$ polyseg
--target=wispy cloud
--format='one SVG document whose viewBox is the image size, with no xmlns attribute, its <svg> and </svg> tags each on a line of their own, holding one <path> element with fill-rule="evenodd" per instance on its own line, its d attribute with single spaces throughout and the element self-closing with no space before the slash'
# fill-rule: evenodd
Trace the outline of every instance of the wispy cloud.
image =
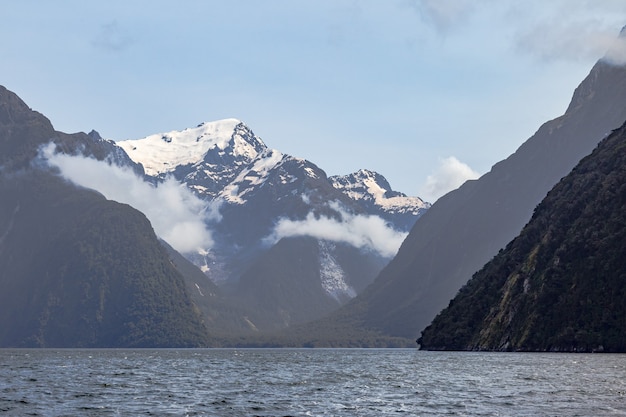
<svg viewBox="0 0 626 417">
<path fill-rule="evenodd" d="M 385 257 L 391 257 L 395 255 L 407 234 L 394 229 L 378 216 L 364 215 L 355 215 L 347 212 L 337 203 L 331 203 L 329 206 L 340 215 L 340 220 L 324 216 L 317 216 L 310 212 L 304 220 L 281 219 L 276 225 L 272 233 L 263 240 L 267 244 L 273 244 L 285 237 L 307 236 L 323 240 L 341 243 L 345 243 L 360 249 L 368 249 L 376 252 Z"/>
<path fill-rule="evenodd" d="M 584 0 L 555 0 L 550 2 L 531 0 L 524 5 L 508 0 L 505 13 L 507 19 L 515 29 L 511 35 L 517 50 L 547 61 L 594 61 L 603 57 L 614 63 L 624 63 L 623 39 L 618 39 L 618 31 L 626 23 L 623 19 L 626 14 L 626 2 L 619 0 L 592 1 Z"/>
<path fill-rule="evenodd" d="M 626 64 L 626 38 L 619 37 L 613 28 L 605 27 L 599 21 L 589 20 L 591 21 L 557 22 L 547 22 L 539 23 L 528 31 L 519 35 L 517 42 L 517 47 L 544 60 L 595 60 L 604 56 L 607 61 L 616 64 Z"/>
<path fill-rule="evenodd" d="M 117 21 L 112 21 L 102 25 L 92 41 L 92 45 L 98 48 L 109 51 L 121 51 L 129 47 L 133 41 L 130 35 L 119 25 Z"/>
<path fill-rule="evenodd" d="M 456 157 L 452 156 L 441 160 L 438 167 L 432 174 L 428 176 L 420 194 L 427 201 L 433 202 L 443 195 L 461 186 L 465 181 L 478 178 L 481 175 L 466 164 L 460 161 Z"/>
<path fill-rule="evenodd" d="M 626 65 L 626 32 L 622 31 L 622 35 L 618 38 L 613 38 L 609 45 L 606 55 L 604 57 L 605 60 L 615 65 Z"/>
<path fill-rule="evenodd" d="M 624 40 L 616 40 L 619 28 L 625 24 L 623 18 L 626 13 L 626 2 L 619 0 L 590 1 L 586 0 L 553 0 L 549 2 L 542 0 L 528 0 L 523 3 L 511 0 L 408 0 L 423 22 L 432 26 L 441 36 L 454 32 L 454 28 L 469 25 L 479 25 L 485 30 L 490 30 L 489 21 L 499 21 L 508 23 L 500 36 L 510 40 L 512 46 L 520 52 L 534 56 L 542 60 L 594 61 L 606 55 L 608 61 L 618 64 L 626 62 Z"/>
<path fill-rule="evenodd" d="M 433 25 L 440 33 L 444 34 L 448 32 L 454 27 L 459 25 L 466 21 L 474 11 L 477 2 L 470 0 L 414 0 L 409 3 L 415 8 L 425 22 Z"/>
<path fill-rule="evenodd" d="M 58 168 L 62 176 L 77 185 L 98 191 L 108 199 L 128 204 L 145 214 L 150 221 L 157 235 L 181 253 L 188 253 L 210 249 L 213 243 L 211 234 L 206 225 L 207 220 L 219 220 L 219 214 L 216 207 L 209 206 L 194 195 L 185 187 L 171 178 L 156 186 L 146 182 L 129 168 L 124 168 L 91 158 L 54 153 L 55 146 L 50 144 L 41 149 L 40 153 L 50 166 Z"/>
</svg>

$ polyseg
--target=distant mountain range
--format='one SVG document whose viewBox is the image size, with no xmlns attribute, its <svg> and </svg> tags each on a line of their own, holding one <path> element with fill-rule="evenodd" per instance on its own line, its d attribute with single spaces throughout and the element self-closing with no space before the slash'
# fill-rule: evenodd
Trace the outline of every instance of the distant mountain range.
<svg viewBox="0 0 626 417">
<path fill-rule="evenodd" d="M 12 93 L 4 88 L 2 98 L 6 131 L 0 142 L 4 157 L 3 172 L 9 198 L 5 198 L 5 246 L 13 245 L 14 212 L 24 198 L 13 191 L 14 173 L 24 169 L 56 185 L 46 159 L 55 153 L 80 158 L 87 157 L 129 170 L 155 187 L 172 176 L 218 214 L 206 217 L 206 227 L 211 230 L 212 244 L 182 256 L 164 242 L 160 263 L 168 259 L 187 288 L 179 296 L 199 313 L 208 334 L 219 337 L 231 337 L 278 329 L 317 318 L 334 310 L 364 289 L 394 254 L 411 225 L 431 206 L 420 199 L 394 191 L 380 174 L 365 170 L 343 177 L 328 178 L 324 172 L 311 162 L 269 149 L 242 121 L 231 119 L 200 124 L 196 127 L 118 143 L 103 139 L 96 131 L 71 135 L 55 132 L 48 119 L 31 110 Z M 24 252 L 4 250 L 9 272 L 15 266 L 18 270 L 30 262 L 27 247 L 21 247 Z M 5 275 L 3 279 L 37 283 L 43 273 L 51 275 L 43 266 L 40 271 L 27 269 L 16 275 Z M 40 219 L 47 219 L 56 194 L 51 192 L 39 203 Z M 49 338 L 7 337 L 7 340 L 22 340 L 17 344 L 56 345 Z M 89 342 L 71 342 L 66 343 L 96 345 L 109 344 L 95 337 Z M 24 305 L 23 300 L 6 293 L 14 300 L 6 306 Z M 63 166 L 51 164 L 66 178 L 72 179 Z M 71 279 L 57 270 L 50 279 Z M 103 219 L 91 218 L 100 228 L 107 229 Z M 116 269 L 118 276 L 129 275 L 125 269 Z M 27 195 L 35 191 L 27 187 L 20 191 Z M 78 273 L 69 273 L 74 280 L 80 280 Z M 77 175 L 83 177 L 93 174 L 79 171 Z M 53 148 L 41 149 L 49 142 L 54 144 Z M 85 306 L 92 301 L 78 299 Z M 87 193 L 86 189 L 77 189 L 76 193 Z M 125 344 L 116 339 L 112 345 Z M 112 235 L 110 245 L 117 246 Z M 99 169 L 93 164 L 88 170 Z M 76 256 L 71 250 L 66 255 Z"/>
<path fill-rule="evenodd" d="M 626 352 L 626 124 L 598 145 L 590 156 L 585 158 L 551 190 L 535 211 L 531 220 L 511 243 L 482 268 L 423 332 L 419 342 L 424 349 L 469 350 L 615 352 Z"/>
<path fill-rule="evenodd" d="M 545 195 L 626 118 L 626 68 L 600 60 L 577 89 L 565 114 L 541 126 L 513 155 L 493 166 L 490 172 L 439 199 L 432 207 L 418 198 L 395 192 L 381 174 L 365 170 L 344 176 L 330 177 L 312 162 L 271 149 L 242 122 L 234 119 L 203 123 L 195 127 L 117 143 L 101 138 L 97 132 L 69 134 L 55 131 L 47 118 L 32 110 L 13 93 L 0 86 L 0 286 L 0 346 L 77 347 L 248 346 L 407 346 L 463 287 L 457 299 L 423 332 L 423 347 L 435 349 L 544 350 L 624 350 L 621 322 L 623 294 L 621 176 L 623 129 L 608 139 L 547 197 L 522 235 L 512 243 Z M 128 205 L 103 197 L 115 188 L 140 198 L 145 215 Z M 161 231 L 161 220 L 189 213 L 197 220 L 174 225 L 176 239 Z M 99 184 L 110 183 L 106 191 L 89 181 L 103 168 L 108 169 Z M 161 199 L 152 201 L 151 193 L 161 190 Z M 70 170 L 68 162 L 81 162 Z"/>
<path fill-rule="evenodd" d="M 529 220 L 535 208 L 551 188 L 563 177 L 604 138 L 626 120 L 626 68 L 600 60 L 576 90 L 569 106 L 564 115 L 546 123 L 512 155 L 492 167 L 491 171 L 476 180 L 470 181 L 439 199 L 415 224 L 395 257 L 381 272 L 372 284 L 348 304 L 328 317 L 299 330 L 287 338 L 305 343 L 322 333 L 333 337 L 333 345 L 349 345 L 359 331 L 386 337 L 415 338 L 448 303 L 471 276 L 512 240 Z M 341 334 L 350 335 L 342 339 Z"/>
<path fill-rule="evenodd" d="M 328 178 L 324 171 L 307 160 L 290 156 L 269 148 L 241 120 L 228 119 L 203 123 L 194 128 L 152 135 L 142 139 L 117 142 L 134 162 L 144 167 L 145 173 L 156 181 L 172 176 L 206 201 L 219 207 L 220 220 L 209 224 L 214 242 L 213 246 L 186 256 L 202 269 L 232 302 L 250 311 L 239 319 L 253 331 L 276 329 L 318 318 L 334 310 L 364 289 L 395 253 L 404 236 L 417 219 L 431 206 L 427 202 L 392 190 L 383 175 L 365 170 L 349 175 Z M 374 240 L 392 235 L 396 241 L 379 242 Z M 368 233 L 378 233 L 387 231 L 383 236 L 369 236 Z"/>
</svg>

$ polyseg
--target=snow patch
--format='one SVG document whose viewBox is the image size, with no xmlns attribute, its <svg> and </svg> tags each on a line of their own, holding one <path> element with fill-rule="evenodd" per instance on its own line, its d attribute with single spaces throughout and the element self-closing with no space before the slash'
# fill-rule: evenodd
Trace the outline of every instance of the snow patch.
<svg viewBox="0 0 626 417">
<path fill-rule="evenodd" d="M 200 295 L 204 297 L 205 296 L 202 292 L 200 286 L 196 283 L 194 283 Z"/>
<path fill-rule="evenodd" d="M 280 165 L 286 156 L 277 150 L 268 149 L 259 156 L 252 164 L 252 166 L 241 171 L 237 177 L 220 192 L 219 197 L 233 204 L 242 204 L 246 203 L 245 194 L 252 191 L 253 187 L 261 185 L 265 182 L 271 171 Z"/>
<path fill-rule="evenodd" d="M 315 179 L 319 178 L 319 177 L 312 168 L 308 167 L 305 167 L 304 169 L 306 173 L 307 173 L 309 177 Z"/>
<path fill-rule="evenodd" d="M 357 292 L 345 282 L 345 273 L 334 257 L 331 252 L 336 248 L 335 244 L 320 239 L 319 244 L 320 277 L 323 290 L 338 301 L 345 297 L 354 298 Z"/>
<path fill-rule="evenodd" d="M 225 155 L 225 150 L 230 147 L 233 155 L 244 157 L 250 160 L 257 156 L 257 150 L 242 137 L 236 133 L 236 128 L 243 123 L 236 119 L 225 119 L 219 121 L 203 123 L 194 128 L 188 128 L 181 131 L 176 131 L 154 134 L 141 139 L 117 141 L 117 145 L 123 148 L 133 161 L 142 164 L 147 175 L 156 176 L 170 172 L 180 166 L 195 164 L 201 161 L 208 151 L 212 149 L 220 149 Z"/>
<path fill-rule="evenodd" d="M 431 204 L 424 202 L 420 197 L 411 197 L 384 187 L 376 180 L 381 177 L 384 182 L 387 182 L 377 173 L 367 170 L 362 169 L 352 175 L 331 177 L 330 179 L 333 186 L 353 200 L 358 201 L 370 201 L 387 212 L 394 213 L 405 213 L 410 212 L 417 215 L 422 211 L 429 208 Z"/>
</svg>

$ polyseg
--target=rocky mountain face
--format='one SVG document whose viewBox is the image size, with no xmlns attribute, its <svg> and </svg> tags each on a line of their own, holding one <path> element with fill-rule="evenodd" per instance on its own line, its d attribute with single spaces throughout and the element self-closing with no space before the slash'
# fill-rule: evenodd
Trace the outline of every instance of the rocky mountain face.
<svg viewBox="0 0 626 417">
<path fill-rule="evenodd" d="M 171 175 L 219 211 L 219 221 L 208 223 L 214 242 L 213 246 L 186 256 L 203 270 L 208 278 L 216 283 L 230 303 L 248 311 L 234 327 L 249 331 L 272 330 L 318 318 L 336 309 L 365 288 L 395 253 L 396 249 L 380 248 L 367 242 L 369 238 L 358 233 L 368 233 L 369 226 L 381 228 L 396 236 L 398 245 L 418 217 L 428 209 L 429 204 L 416 197 L 409 197 L 393 190 L 380 174 L 364 170 L 348 176 L 328 178 L 325 172 L 307 160 L 290 156 L 270 148 L 241 121 L 233 118 L 219 121 L 203 123 L 194 128 L 152 135 L 142 139 L 117 142 L 134 162 L 143 166 L 147 175 L 157 181 Z"/>
<path fill-rule="evenodd" d="M 56 131 L 45 117 L 31 110 L 12 92 L 0 86 L 0 287 L 0 346 L 33 347 L 132 347 L 155 346 L 206 346 L 209 342 L 208 334 L 186 288 L 183 274 L 175 268 L 144 215 L 128 206 L 110 201 L 93 191 L 75 187 L 59 177 L 46 166 L 36 161 L 40 145 L 53 142 L 58 150 L 76 152 L 102 159 L 109 158 L 142 171 L 111 143 L 86 134 L 67 135 Z"/>
<path fill-rule="evenodd" d="M 419 342 L 423 349 L 545 351 L 589 351 L 626 352 L 626 124 L 609 136 L 566 177 L 555 186 L 537 208 L 531 220 L 511 243 L 479 271 L 423 332 Z"/>
<path fill-rule="evenodd" d="M 374 330 L 385 335 L 415 338 L 468 280 L 477 271 L 514 237 L 531 217 L 533 210 L 551 188 L 563 177 L 606 136 L 626 120 L 626 68 L 599 61 L 576 90 L 569 106 L 564 115 L 546 123 L 511 156 L 497 164 L 478 180 L 470 181 L 439 199 L 414 225 L 395 257 L 365 291 L 326 321 L 339 328 L 339 320 L 352 328 L 356 322 L 363 329 Z"/>
<path fill-rule="evenodd" d="M 363 169 L 349 175 L 329 177 L 331 184 L 337 189 L 362 206 L 368 214 L 380 216 L 403 231 L 408 231 L 419 217 L 430 207 L 430 203 L 424 202 L 420 197 L 410 197 L 401 192 L 393 191 L 386 179 L 378 173 Z"/>
<path fill-rule="evenodd" d="M 195 127 L 117 143 L 101 138 L 97 132 L 70 134 L 55 131 L 47 118 L 29 109 L 16 95 L 3 88 L 0 117 L 4 127 L 0 148 L 2 206 L 0 256 L 4 282 L 11 288 L 13 280 L 21 279 L 17 297 L 9 290 L 4 308 L 7 317 L 28 317 L 28 323 L 15 319 L 16 325 L 7 326 L 0 344 L 38 346 L 150 346 L 206 344 L 210 336 L 232 341 L 234 336 L 255 334 L 309 321 L 335 310 L 363 290 L 390 259 L 415 220 L 430 206 L 422 200 L 393 191 L 382 175 L 368 171 L 330 179 L 316 164 L 270 149 L 242 121 L 231 119 L 201 124 Z M 206 220 L 214 241 L 213 245 L 183 257 L 164 241 L 158 242 L 145 218 L 126 205 L 118 204 L 61 179 L 41 154 L 42 145 L 53 143 L 53 152 L 91 158 L 129 169 L 154 186 L 172 176 L 219 214 Z M 36 191 L 38 182 L 49 188 L 37 201 L 26 197 Z M 381 246 L 369 232 L 388 237 Z M 68 319 L 70 315 L 78 317 L 84 308 L 81 325 Z M 161 323 L 166 329 L 150 327 L 150 322 Z M 137 238 L 150 228 L 150 238 Z M 124 312 L 112 315 L 109 305 Z M 30 232 L 38 239 L 29 247 Z M 36 229 L 28 228 L 24 222 L 40 226 Z M 13 333 L 12 327 L 21 327 L 23 332 Z M 138 319 L 145 321 L 143 328 L 135 324 Z M 110 232 L 105 224 L 114 219 Z M 71 328 L 82 330 L 70 336 Z M 32 202 L 25 218 L 27 201 Z M 190 325 L 181 325 L 181 316 Z M 54 259 L 41 254 L 54 253 Z"/>
</svg>

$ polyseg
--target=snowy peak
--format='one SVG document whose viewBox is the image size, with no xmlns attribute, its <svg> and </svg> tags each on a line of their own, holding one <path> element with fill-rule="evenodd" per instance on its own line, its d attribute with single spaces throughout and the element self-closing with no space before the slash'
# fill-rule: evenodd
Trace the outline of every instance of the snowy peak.
<svg viewBox="0 0 626 417">
<path fill-rule="evenodd" d="M 405 195 L 401 193 L 393 192 L 387 180 L 381 175 L 373 171 L 362 169 L 354 173 L 343 176 L 334 176 L 330 178 L 335 188 L 343 190 L 354 199 L 377 199 L 386 198 L 398 195 Z"/>
<path fill-rule="evenodd" d="M 236 204 L 244 204 L 246 201 L 245 195 L 264 183 L 270 175 L 271 171 L 280 166 L 286 156 L 277 150 L 270 149 L 266 149 L 255 158 L 250 165 L 240 171 L 237 177 L 228 185 L 227 185 L 219 195 L 223 200 Z"/>
<path fill-rule="evenodd" d="M 181 166 L 194 165 L 204 160 L 207 154 L 211 153 L 211 160 L 217 161 L 223 159 L 242 159 L 249 162 L 266 149 L 265 144 L 242 122 L 236 119 L 226 119 L 218 121 L 202 123 L 194 128 L 188 128 L 181 131 L 154 134 L 141 139 L 120 141 L 116 143 L 125 150 L 132 160 L 143 165 L 147 175 L 157 176 L 169 173 Z"/>
<path fill-rule="evenodd" d="M 354 173 L 343 176 L 333 176 L 328 178 L 333 186 L 353 200 L 379 207 L 389 213 L 410 213 L 417 216 L 430 207 L 430 204 L 425 202 L 420 197 L 410 197 L 400 192 L 393 191 L 387 180 L 381 174 L 368 170 L 362 169 Z"/>
</svg>

